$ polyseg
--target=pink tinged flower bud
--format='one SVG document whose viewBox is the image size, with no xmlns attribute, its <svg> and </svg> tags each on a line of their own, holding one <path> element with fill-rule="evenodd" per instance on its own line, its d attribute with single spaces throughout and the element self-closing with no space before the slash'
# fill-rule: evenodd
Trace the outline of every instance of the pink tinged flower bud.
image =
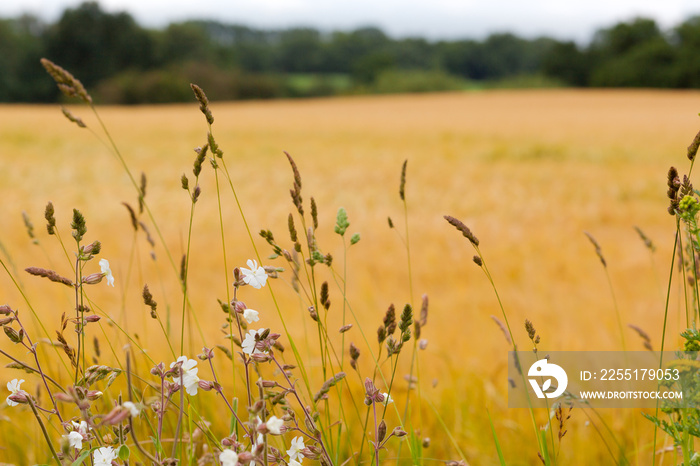
<svg viewBox="0 0 700 466">
<path fill-rule="evenodd" d="M 235 301 L 234 309 L 236 313 L 242 314 L 247 308 L 247 307 L 244 302 L 239 301 Z"/>
<path fill-rule="evenodd" d="M 222 439 L 222 445 L 225 446 L 231 446 L 235 444 L 235 440 L 229 437 Z"/>
<path fill-rule="evenodd" d="M 244 451 L 238 455 L 238 459 L 239 463 L 247 463 L 251 461 L 254 457 L 252 453 L 247 451 Z"/>
<path fill-rule="evenodd" d="M 12 402 L 16 405 L 17 404 L 27 404 L 29 399 L 29 394 L 27 393 L 22 390 L 19 391 L 7 397 L 7 401 L 11 401 Z"/>
<path fill-rule="evenodd" d="M 93 401 L 98 399 L 103 396 L 103 392 L 96 390 L 91 390 L 89 391 L 88 391 L 86 397 L 87 395 L 88 400 Z"/>
<path fill-rule="evenodd" d="M 392 433 L 395 436 L 400 438 L 406 436 L 407 434 L 407 432 L 400 427 L 395 427 Z"/>
<path fill-rule="evenodd" d="M 126 420 L 130 415 L 130 411 L 120 406 L 116 407 L 102 419 L 105 424 L 114 425 L 118 424 Z"/>
<path fill-rule="evenodd" d="M 58 392 L 53 395 L 54 397 L 57 401 L 66 402 L 72 402 L 74 401 L 72 397 L 66 393 Z"/>
<path fill-rule="evenodd" d="M 214 387 L 214 383 L 210 381 L 200 380 L 198 382 L 198 387 L 203 390 L 205 391 L 209 391 L 213 389 Z"/>
<path fill-rule="evenodd" d="M 85 317 L 86 322 L 92 323 L 97 322 L 101 319 L 101 317 L 97 315 L 92 315 Z"/>
<path fill-rule="evenodd" d="M 12 313 L 12 309 L 8 306 L 10 305 L 0 305 L 0 315 L 8 315 Z"/>
<path fill-rule="evenodd" d="M 97 284 L 101 282 L 105 275 L 101 273 L 94 273 L 87 276 L 83 277 L 82 282 L 86 284 L 92 285 Z"/>
<path fill-rule="evenodd" d="M 0 326 L 3 326 L 8 324 L 15 320 L 15 318 L 13 317 L 7 317 L 0 319 Z"/>
<path fill-rule="evenodd" d="M 250 356 L 254 361 L 259 363 L 266 362 L 271 360 L 271 356 L 267 353 L 254 353 Z"/>
</svg>

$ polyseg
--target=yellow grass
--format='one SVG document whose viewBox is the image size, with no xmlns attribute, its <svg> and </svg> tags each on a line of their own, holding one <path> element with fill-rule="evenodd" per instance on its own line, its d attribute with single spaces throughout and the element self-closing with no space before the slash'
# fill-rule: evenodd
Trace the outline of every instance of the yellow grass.
<svg viewBox="0 0 700 466">
<path fill-rule="evenodd" d="M 699 128 L 699 92 L 553 90 L 549 91 L 498 91 L 417 96 L 367 97 L 245 103 L 213 103 L 214 129 L 259 248 L 266 257 L 270 251 L 256 233 L 269 227 L 283 244 L 289 245 L 285 219 L 293 207 L 288 193 L 293 177 L 282 151 L 289 151 L 302 171 L 304 201 L 314 196 L 319 205 L 321 250 L 334 254 L 337 270 L 342 270 L 342 244 L 332 230 L 338 206 L 346 207 L 351 224 L 349 233 L 360 232 L 363 239 L 349 250 L 349 299 L 371 341 L 389 303 L 419 302 L 423 292 L 430 296 L 430 315 L 422 336 L 430 341 L 420 365 L 422 395 L 435 404 L 472 465 L 497 463 L 486 412 L 489 408 L 509 464 L 538 464 L 536 441 L 526 412 L 506 408 L 506 358 L 509 347 L 490 315 L 501 317 L 493 292 L 472 258 L 471 245 L 441 218 L 447 213 L 463 220 L 478 237 L 521 348 L 528 348 L 524 319 L 534 322 L 545 350 L 621 350 L 614 309 L 604 272 L 583 230 L 593 233 L 603 248 L 624 323 L 634 323 L 648 332 L 656 349 L 660 346 L 664 291 L 675 230 L 674 220 L 666 213 L 665 178 L 670 164 L 686 170 L 685 148 Z M 155 359 L 172 360 L 159 330 L 140 301 L 141 286 L 148 282 L 163 316 L 170 307 L 174 335 L 179 333 L 181 294 L 161 244 L 155 248 L 156 262 L 150 261 L 148 243 L 139 235 L 134 270 L 128 272 L 134 237 L 123 201 L 136 206 L 135 192 L 117 160 L 91 133 L 68 123 L 54 106 L 1 106 L 0 113 L 2 220 L 0 239 L 45 326 L 53 333 L 63 312 L 72 313 L 71 292 L 20 271 L 29 265 L 51 267 L 68 276 L 71 270 L 56 241 L 45 234 L 42 209 L 50 199 L 54 204 L 63 238 L 69 244 L 71 208 L 78 208 L 88 220 L 88 241 L 99 239 L 117 279 L 114 291 L 103 284 L 90 290 L 91 296 L 113 318 L 138 335 Z M 205 143 L 206 125 L 196 105 L 99 109 L 132 171 L 148 175 L 147 199 L 178 265 L 186 246 L 189 201 L 179 182 L 183 172 L 190 176 L 195 146 Z M 202 196 L 196 207 L 190 274 L 191 299 L 209 346 L 221 342 L 223 316 L 215 298 L 226 299 L 213 172 L 207 163 L 201 179 Z M 560 453 L 561 464 L 602 464 L 612 461 L 583 411 L 575 411 Z M 604 413 L 631 459 L 647 464 L 651 457 L 652 426 L 635 411 Z M 229 271 L 254 255 L 228 187 L 222 186 Z M 398 195 L 400 166 L 408 158 L 407 193 L 414 294 L 410 297 L 405 250 L 398 235 L 387 226 L 387 215 L 403 233 L 403 208 Z M 304 309 L 292 295 L 287 272 L 275 285 L 294 334 L 301 338 L 313 329 Z M 449 460 L 459 456 L 426 404 L 421 435 L 432 439 L 426 456 Z M 244 289 L 242 299 L 261 312 L 263 326 L 277 325 L 269 295 Z M 4 272 L 0 277 L 0 298 L 30 316 L 27 308 Z M 652 260 L 632 226 L 639 225 L 659 247 Z M 20 212 L 26 211 L 34 223 L 41 246 L 30 243 Z M 677 343 L 681 322 L 675 302 L 669 332 L 671 349 Z M 339 289 L 331 286 L 331 318 L 338 324 L 342 302 Z M 119 353 L 126 340 L 105 324 L 105 331 Z M 84 106 L 71 109 L 97 131 L 97 125 Z M 641 350 L 641 341 L 626 328 L 627 348 Z M 13 461 L 15 452 L 4 450 L 0 439 L 0 461 Z M 314 344 L 301 343 L 302 354 L 315 359 Z M 18 412 L 2 407 L 0 417 L 14 422 Z M 195 331 L 188 345 L 198 352 L 203 343 Z M 353 328 L 347 339 L 361 343 L 359 333 Z M 371 366 L 366 349 L 361 357 L 367 372 Z M 538 413 L 538 422 L 544 425 L 547 413 Z M 668 453 L 665 464 L 676 464 Z"/>
</svg>

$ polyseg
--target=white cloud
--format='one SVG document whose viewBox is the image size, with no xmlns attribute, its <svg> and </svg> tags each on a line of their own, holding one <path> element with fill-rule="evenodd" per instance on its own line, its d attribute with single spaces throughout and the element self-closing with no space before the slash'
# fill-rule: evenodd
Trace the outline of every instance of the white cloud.
<svg viewBox="0 0 700 466">
<path fill-rule="evenodd" d="M 202 0 L 195 2 L 188 0 L 102 0 L 101 5 L 108 11 L 129 11 L 141 24 L 153 27 L 163 26 L 170 22 L 193 18 L 210 18 L 225 22 L 247 24 L 260 27 L 282 27 L 305 25 L 326 29 L 347 29 L 374 24 L 394 36 L 426 36 L 433 39 L 444 38 L 480 38 L 490 33 L 508 31 L 524 36 L 550 35 L 562 39 L 587 40 L 596 29 L 639 16 L 653 17 L 665 29 L 694 14 L 700 14 L 700 6 L 696 0 L 572 0 L 568 1 L 556 0 L 381 0 L 242 0 L 233 1 L 217 0 Z M 29 11 L 48 20 L 55 20 L 66 6 L 77 6 L 80 0 L 1 0 L 0 5 L 0 16 L 14 16 L 23 11 Z"/>
</svg>

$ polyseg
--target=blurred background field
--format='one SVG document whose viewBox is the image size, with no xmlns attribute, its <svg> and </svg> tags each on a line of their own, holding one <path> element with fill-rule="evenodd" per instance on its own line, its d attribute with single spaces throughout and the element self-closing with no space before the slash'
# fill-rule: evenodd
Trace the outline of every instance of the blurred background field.
<svg viewBox="0 0 700 466">
<path fill-rule="evenodd" d="M 601 245 L 624 324 L 633 324 L 648 332 L 655 350 L 660 346 L 665 292 L 675 232 L 674 220 L 666 211 L 666 172 L 672 164 L 686 171 L 685 149 L 700 126 L 700 91 L 562 90 L 510 90 L 212 104 L 214 133 L 223 152 L 252 232 L 269 228 L 288 249 L 287 216 L 294 208 L 289 197 L 292 175 L 283 151 L 291 153 L 301 172 L 305 203 L 312 195 L 319 205 L 319 248 L 334 255 L 336 269 L 342 270 L 342 242 L 332 231 L 338 207 L 347 209 L 351 232 L 363 237 L 348 253 L 348 298 L 371 342 L 388 304 L 419 303 L 423 292 L 430 297 L 430 315 L 421 336 L 430 342 L 420 356 L 420 394 L 434 404 L 470 464 L 497 464 L 498 460 L 488 425 L 489 411 L 509 465 L 538 464 L 537 447 L 527 411 L 507 409 L 506 368 L 508 345 L 490 315 L 502 317 L 492 290 L 472 258 L 471 244 L 441 218 L 447 213 L 464 221 L 478 238 L 521 349 L 529 347 L 523 321 L 530 318 L 542 339 L 541 350 L 621 350 L 614 307 L 605 273 L 584 231 L 590 232 Z M 71 291 L 24 273 L 25 266 L 43 266 L 70 275 L 70 268 L 56 240 L 45 233 L 43 214 L 46 203 L 52 200 L 63 238 L 69 241 L 72 208 L 77 208 L 87 217 L 88 241 L 99 239 L 116 277 L 116 288 L 90 287 L 90 296 L 110 316 L 132 331 L 152 357 L 170 361 L 162 335 L 139 296 L 143 283 L 149 283 L 162 315 L 171 314 L 173 333 L 179 328 L 181 292 L 161 244 L 152 249 L 140 232 L 136 240 L 124 202 L 137 206 L 135 192 L 119 163 L 93 134 L 66 121 L 56 106 L 0 105 L 1 254 L 50 331 L 59 325 L 61 312 L 72 313 Z M 207 142 L 204 119 L 194 104 L 100 108 L 100 113 L 133 172 L 147 174 L 147 198 L 177 264 L 186 246 L 189 199 L 180 186 L 180 176 L 191 171 L 195 147 Z M 193 308 L 204 328 L 205 343 L 194 333 L 188 342 L 193 352 L 221 342 L 223 315 L 215 298 L 226 299 L 213 171 L 206 164 L 200 181 L 202 195 L 196 206 L 189 281 Z M 612 464 L 605 443 L 613 444 L 609 434 L 598 436 L 599 423 L 582 410 L 575 410 L 560 452 L 561 464 Z M 633 464 L 647 464 L 652 450 L 664 448 L 663 436 L 652 446 L 653 428 L 636 410 L 601 412 Z M 229 275 L 233 266 L 242 266 L 254 255 L 230 191 L 222 186 Z M 278 292 L 290 331 L 301 338 L 315 329 L 291 289 L 288 271 L 271 284 Z M 444 460 L 459 456 L 426 401 L 422 411 L 422 436 L 432 438 L 424 456 Z M 401 164 L 408 159 L 406 192 L 414 293 L 409 292 L 406 253 L 397 231 L 403 234 L 403 207 L 398 194 Z M 275 327 L 277 320 L 268 294 L 244 289 L 241 299 L 261 313 L 261 325 Z M 675 348 L 683 324 L 678 311 L 678 282 L 674 284 L 666 349 Z M 7 274 L 0 275 L 0 300 L 30 314 Z M 17 431 L 15 413 L 0 407 L 0 438 Z M 109 340 L 117 352 L 128 342 L 103 319 L 100 339 Z M 330 319 L 340 323 L 341 293 L 332 285 Z M 642 342 L 631 329 L 624 329 L 628 349 L 643 350 Z M 85 107 L 70 107 L 93 130 L 99 127 Z M 25 211 L 34 224 L 38 245 L 32 244 L 21 217 Z M 658 248 L 652 255 L 632 227 L 639 226 Z M 0 461 L 18 461 L 14 451 L 0 447 Z M 301 343 L 302 354 L 316 358 L 313 344 Z M 348 333 L 348 340 L 364 345 L 356 327 Z M 255 242 L 265 258 L 270 249 L 256 234 Z M 407 384 L 401 380 L 396 392 L 400 401 Z M 663 464 L 675 464 L 675 456 L 667 452 Z M 371 368 L 366 349 L 360 362 Z M 537 413 L 539 425 L 546 423 L 546 413 Z M 387 216 L 398 228 L 389 229 Z"/>
</svg>

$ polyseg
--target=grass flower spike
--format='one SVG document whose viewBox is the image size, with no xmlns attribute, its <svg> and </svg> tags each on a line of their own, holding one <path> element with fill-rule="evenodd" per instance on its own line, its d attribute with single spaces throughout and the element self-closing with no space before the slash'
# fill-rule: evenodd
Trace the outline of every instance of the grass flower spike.
<svg viewBox="0 0 700 466">
<path fill-rule="evenodd" d="M 117 455 L 112 447 L 102 447 L 94 451 L 93 456 L 93 466 L 111 466 L 112 462 L 117 459 Z"/>
<path fill-rule="evenodd" d="M 113 288 L 114 286 L 114 278 L 112 274 L 112 272 L 110 268 L 109 261 L 106 259 L 102 259 L 98 262 L 101 268 L 102 275 L 103 274 L 107 280 L 107 284 L 112 286 Z"/>
<path fill-rule="evenodd" d="M 219 456 L 219 460 L 222 466 L 236 466 L 238 463 L 238 456 L 236 452 L 227 448 L 226 450 L 222 451 Z"/>
<path fill-rule="evenodd" d="M 19 393 L 21 390 L 20 385 L 25 381 L 22 379 L 14 379 L 7 383 L 7 389 L 11 392 L 10 396 Z M 11 400 L 8 395 L 8 397 L 6 400 L 8 406 L 15 406 L 19 404 Z"/>
<path fill-rule="evenodd" d="M 247 264 L 250 269 L 241 267 L 240 269 L 243 275 L 243 281 L 247 284 L 252 286 L 257 289 L 259 289 L 265 286 L 267 278 L 267 274 L 262 266 L 258 266 L 257 261 L 248 259 Z"/>
<path fill-rule="evenodd" d="M 173 363 L 169 366 L 172 368 L 176 366 L 176 364 L 181 363 L 182 375 L 173 378 L 175 382 L 184 387 L 189 395 L 194 396 L 197 394 L 198 384 L 200 379 L 197 374 L 198 370 L 195 366 L 197 365 L 197 361 L 193 359 L 189 359 L 185 356 L 181 356 Z"/>
</svg>

